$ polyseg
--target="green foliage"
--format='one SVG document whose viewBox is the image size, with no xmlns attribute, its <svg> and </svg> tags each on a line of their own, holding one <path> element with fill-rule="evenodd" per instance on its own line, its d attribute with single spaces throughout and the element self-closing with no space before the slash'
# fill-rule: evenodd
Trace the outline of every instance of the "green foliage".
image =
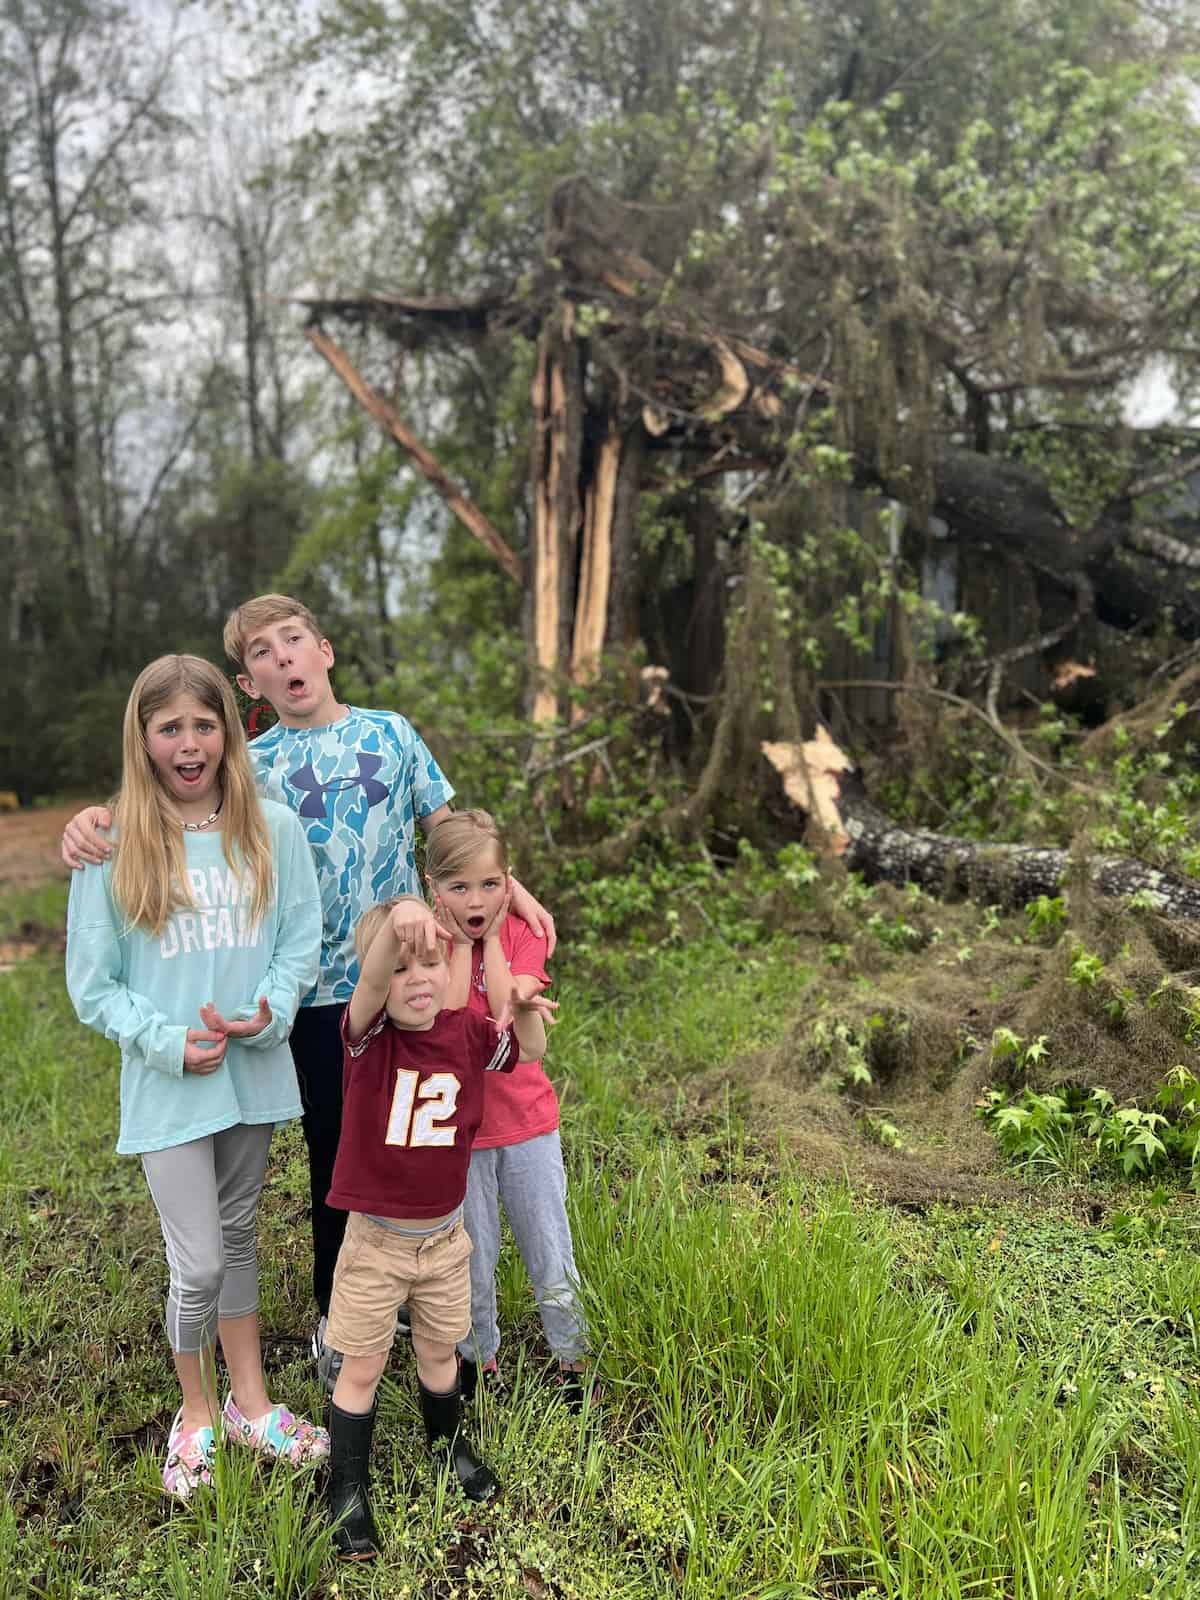
<svg viewBox="0 0 1200 1600">
<path fill-rule="evenodd" d="M 1200 876 L 1200 831 L 1198 813 L 1200 798 L 1200 776 L 1195 767 L 1195 752 L 1189 741 L 1177 755 L 1170 750 L 1168 741 L 1175 724 L 1189 709 L 1180 704 L 1154 732 L 1152 745 L 1142 752 L 1121 748 L 1120 729 L 1116 741 L 1119 752 L 1110 769 L 1099 797 L 1102 817 L 1092 834 L 1100 849 L 1135 855 L 1186 876 Z"/>
<path fill-rule="evenodd" d="M 831 1022 L 819 1017 L 812 1025 L 810 1032 L 811 1045 L 818 1057 L 827 1061 L 829 1073 L 838 1086 L 846 1088 L 863 1088 L 873 1084 L 871 1069 L 867 1057 L 864 1037 L 844 1021 L 838 1020 Z"/>
<path fill-rule="evenodd" d="M 1059 895 L 1051 897 L 1043 894 L 1037 897 L 1026 905 L 1025 914 L 1030 938 L 1040 943 L 1054 944 L 1059 937 L 1067 919 L 1067 905 L 1065 896 Z"/>
<path fill-rule="evenodd" d="M 1004 1155 L 1041 1176 L 1058 1178 L 1107 1175 L 1129 1180 L 1171 1174 L 1197 1189 L 1200 1185 L 1200 1083 L 1182 1064 L 1173 1068 L 1154 1095 L 1155 1111 L 1132 1106 L 1118 1107 L 1109 1091 L 1099 1086 L 1087 1092 L 1073 1085 L 1054 1093 L 1038 1092 L 1026 1085 L 1015 1098 L 1005 1088 L 988 1089 L 978 1109 Z"/>
<path fill-rule="evenodd" d="M 1049 1039 L 1047 1035 L 1040 1035 L 1028 1044 L 1012 1030 L 1006 1027 L 999 1027 L 993 1031 L 991 1046 L 991 1060 L 994 1065 L 1008 1063 L 1007 1071 L 1016 1075 L 1038 1067 L 1046 1060 L 1049 1049 Z"/>
</svg>

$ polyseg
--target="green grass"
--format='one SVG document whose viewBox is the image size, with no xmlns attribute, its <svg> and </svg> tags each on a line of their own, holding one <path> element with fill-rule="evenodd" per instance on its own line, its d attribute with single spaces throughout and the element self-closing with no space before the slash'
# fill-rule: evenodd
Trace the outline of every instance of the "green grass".
<svg viewBox="0 0 1200 1600">
<path fill-rule="evenodd" d="M 515 1600 L 701 1600 L 1053 1600 L 1200 1596 L 1197 1262 L 1172 1236 L 1123 1248 L 1065 1213 L 1021 1207 L 901 1216 L 806 1177 L 750 1143 L 733 1117 L 677 1118 L 690 1074 L 785 1037 L 809 981 L 792 944 L 766 945 L 743 957 L 716 942 L 567 969 L 551 1060 L 562 1090 L 573 1224 L 605 1400 L 580 1422 L 555 1402 L 521 1265 L 507 1246 L 499 1278 L 510 1401 L 483 1400 L 472 1430 L 505 1485 L 499 1503 L 476 1509 L 431 1477 L 406 1350 L 398 1351 L 384 1385 L 374 1461 L 384 1558 L 369 1569 L 336 1567 L 310 1479 L 265 1472 L 247 1456 L 223 1451 L 215 1491 L 173 1510 L 156 1491 L 161 1449 L 176 1398 L 160 1317 L 165 1275 L 156 1220 L 136 1161 L 115 1157 L 115 1052 L 73 1022 L 56 963 L 41 958 L 0 979 L 0 1053 L 5 1064 L 5 1133 L 0 1145 L 0 1593 L 90 1600 L 94 1597 L 511 1596 Z M 303 1349 L 309 1326 L 303 1149 L 293 1128 L 278 1136 L 260 1221 L 268 1379 L 281 1398 L 311 1414 L 319 1404 Z"/>
</svg>

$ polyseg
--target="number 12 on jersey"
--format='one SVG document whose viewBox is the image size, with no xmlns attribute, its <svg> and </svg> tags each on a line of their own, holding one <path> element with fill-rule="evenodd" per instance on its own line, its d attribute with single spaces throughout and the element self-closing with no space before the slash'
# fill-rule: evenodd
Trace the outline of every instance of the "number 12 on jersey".
<svg viewBox="0 0 1200 1600">
<path fill-rule="evenodd" d="M 396 1082 L 385 1138 L 387 1145 L 412 1147 L 451 1146 L 455 1143 L 457 1128 L 445 1125 L 453 1116 L 461 1084 L 456 1075 L 446 1072 L 430 1074 L 422 1083 L 420 1074 L 414 1070 L 397 1069 Z"/>
</svg>

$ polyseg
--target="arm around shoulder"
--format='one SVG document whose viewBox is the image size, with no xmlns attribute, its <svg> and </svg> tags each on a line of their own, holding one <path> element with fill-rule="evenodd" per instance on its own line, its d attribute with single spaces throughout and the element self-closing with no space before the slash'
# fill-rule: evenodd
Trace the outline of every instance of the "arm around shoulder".
<svg viewBox="0 0 1200 1600">
<path fill-rule="evenodd" d="M 74 870 L 80 870 L 86 865 L 101 865 L 112 853 L 112 843 L 105 835 L 112 822 L 110 810 L 104 806 L 89 806 L 76 813 L 67 823 L 61 840 L 60 851 L 63 863 Z"/>
</svg>

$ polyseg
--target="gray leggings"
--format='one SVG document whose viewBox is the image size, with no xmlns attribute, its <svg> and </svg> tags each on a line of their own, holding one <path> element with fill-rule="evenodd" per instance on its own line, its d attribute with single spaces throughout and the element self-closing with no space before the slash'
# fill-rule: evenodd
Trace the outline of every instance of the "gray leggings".
<svg viewBox="0 0 1200 1600">
<path fill-rule="evenodd" d="M 258 1310 L 258 1278 L 256 1244 L 256 1210 L 265 1176 L 273 1123 L 257 1125 L 240 1124 L 184 1144 L 142 1154 L 141 1160 L 162 1227 L 171 1281 L 166 1304 L 166 1328 L 173 1352 L 194 1353 L 215 1344 L 218 1318 L 238 1318 Z"/>
<path fill-rule="evenodd" d="M 482 1363 L 494 1358 L 501 1342 L 496 1315 L 495 1273 L 500 1249 L 499 1203 L 503 1207 L 532 1284 L 546 1338 L 553 1353 L 562 1361 L 576 1360 L 586 1352 L 586 1334 L 575 1290 L 578 1281 L 565 1205 L 566 1185 L 558 1130 L 516 1144 L 472 1151 L 463 1219 L 474 1248 L 470 1263 L 472 1332 L 457 1347 L 465 1358 Z"/>
</svg>

